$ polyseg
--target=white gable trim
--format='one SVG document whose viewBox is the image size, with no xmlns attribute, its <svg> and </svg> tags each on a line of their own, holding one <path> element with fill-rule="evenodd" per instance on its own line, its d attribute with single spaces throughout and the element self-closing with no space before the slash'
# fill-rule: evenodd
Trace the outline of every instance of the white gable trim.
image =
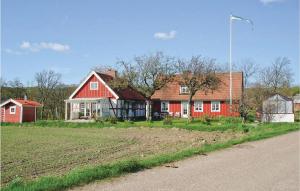
<svg viewBox="0 0 300 191">
<path fill-rule="evenodd" d="M 1 107 L 9 103 L 10 102 L 11 102 L 21 107 L 22 107 L 22 104 L 12 99 L 10 99 L 6 101 L 0 105 L 0 107 Z"/>
<path fill-rule="evenodd" d="M 69 98 L 69 99 L 73 99 L 73 98 L 76 94 L 82 87 L 90 78 L 90 76 L 91 78 L 94 74 L 98 80 L 114 95 L 116 99 L 119 99 L 119 97 L 108 85 L 95 71 L 92 71 L 83 81 L 71 95 Z"/>
</svg>

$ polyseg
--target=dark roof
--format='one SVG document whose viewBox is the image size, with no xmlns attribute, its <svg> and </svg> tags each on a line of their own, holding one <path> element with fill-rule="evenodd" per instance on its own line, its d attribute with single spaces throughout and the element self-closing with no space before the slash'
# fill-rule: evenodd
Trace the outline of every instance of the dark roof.
<svg viewBox="0 0 300 191">
<path fill-rule="evenodd" d="M 106 83 L 110 82 L 112 79 L 113 81 L 113 77 L 109 75 L 98 72 L 95 73 L 102 78 Z"/>
<path fill-rule="evenodd" d="M 136 90 L 132 87 L 129 86 L 125 88 L 119 88 L 121 89 L 116 88 L 112 88 L 115 93 L 121 98 L 119 99 L 130 100 L 146 100 L 145 96 L 143 94 Z M 97 72 L 95 73 L 100 77 L 107 83 L 109 83 L 112 79 L 113 81 L 113 77 L 109 75 Z"/>
<path fill-rule="evenodd" d="M 117 89 L 113 89 L 120 98 L 120 99 L 129 100 L 146 100 L 146 98 L 139 92 L 138 91 L 131 87 L 125 87 L 127 88 Z"/>
</svg>

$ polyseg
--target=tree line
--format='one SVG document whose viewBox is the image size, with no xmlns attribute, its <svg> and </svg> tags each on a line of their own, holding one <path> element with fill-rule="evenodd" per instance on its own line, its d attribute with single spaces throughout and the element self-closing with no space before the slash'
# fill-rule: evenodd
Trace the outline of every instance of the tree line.
<svg viewBox="0 0 300 191">
<path fill-rule="evenodd" d="M 157 53 L 133 57 L 135 58 L 131 61 L 123 60 L 118 60 L 116 64 L 119 69 L 117 77 L 109 84 L 115 88 L 122 88 L 130 86 L 136 89 L 149 98 L 157 90 L 161 88 L 167 83 L 176 79 L 182 86 L 187 86 L 189 98 L 188 102 L 190 107 L 193 96 L 198 91 L 213 91 L 219 87 L 220 83 L 216 73 L 220 72 L 229 71 L 225 68 L 220 66 L 215 59 L 199 56 L 193 56 L 187 60 L 166 55 L 162 52 L 155 52 Z M 239 109 L 241 116 L 245 118 L 252 112 L 261 107 L 262 101 L 268 96 L 274 93 L 279 93 L 287 96 L 291 96 L 299 92 L 299 87 L 291 87 L 292 81 L 292 73 L 290 67 L 291 61 L 285 57 L 278 57 L 268 66 L 261 68 L 253 60 L 249 59 L 244 60 L 235 67 L 235 70 L 243 71 L 244 90 L 241 103 Z M 50 70 L 36 73 L 35 78 L 35 87 L 25 87 L 21 81 L 17 79 L 7 82 L 2 79 L 1 84 L 2 90 L 0 99 L 5 100 L 9 98 L 22 98 L 26 95 L 30 99 L 39 101 L 44 105 L 39 112 L 39 119 L 63 119 L 64 113 L 64 100 L 67 99 L 76 88 L 75 86 L 63 84 L 59 73 Z M 109 68 L 102 66 L 97 66 L 91 69 L 98 71 L 103 72 Z M 188 112 L 189 120 L 192 120 L 190 109 Z M 178 74 L 182 75 L 178 79 Z"/>
<path fill-rule="evenodd" d="M 73 91 L 75 90 L 75 86 L 63 84 L 61 80 L 61 74 L 58 73 L 51 70 L 47 71 L 45 70 L 35 74 L 35 80 L 36 86 L 30 87 L 25 87 L 23 83 L 17 78 L 11 81 L 6 81 L 2 79 L 1 82 L 1 100 L 4 101 L 10 98 L 21 99 L 28 99 L 38 101 L 44 106 L 38 109 L 37 119 L 63 119 L 64 115 L 64 100 L 68 98 Z"/>
</svg>

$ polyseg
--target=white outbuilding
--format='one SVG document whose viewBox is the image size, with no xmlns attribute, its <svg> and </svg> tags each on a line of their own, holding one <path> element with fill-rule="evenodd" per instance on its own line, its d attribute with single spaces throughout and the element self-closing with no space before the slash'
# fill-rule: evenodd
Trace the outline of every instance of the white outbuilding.
<svg viewBox="0 0 300 191">
<path fill-rule="evenodd" d="M 279 94 L 276 94 L 263 101 L 262 116 L 262 121 L 265 122 L 294 122 L 293 102 L 293 99 L 287 97 Z"/>
</svg>

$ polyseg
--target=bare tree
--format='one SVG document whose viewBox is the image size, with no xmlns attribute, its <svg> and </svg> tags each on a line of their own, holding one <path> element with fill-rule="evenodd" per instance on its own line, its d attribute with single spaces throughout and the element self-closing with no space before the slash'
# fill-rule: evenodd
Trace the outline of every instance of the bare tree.
<svg viewBox="0 0 300 191">
<path fill-rule="evenodd" d="M 244 87 L 247 88 L 248 88 L 251 78 L 255 76 L 259 71 L 259 67 L 253 60 L 248 58 L 249 59 L 246 59 L 242 60 L 238 68 L 240 69 L 238 70 L 243 72 Z"/>
<path fill-rule="evenodd" d="M 15 98 L 23 98 L 26 94 L 26 89 L 21 81 L 17 78 L 14 79 L 14 80 L 6 82 L 4 81 L 1 82 L 1 97 L 2 99 Z"/>
<path fill-rule="evenodd" d="M 277 105 L 274 103 L 270 101 L 266 101 L 263 105 L 263 109 L 262 120 L 264 122 L 272 122 L 272 121 L 274 118 L 274 113 L 276 113 L 276 111 Z"/>
<path fill-rule="evenodd" d="M 145 92 L 146 96 L 149 97 L 157 90 L 161 88 L 167 83 L 171 81 L 176 71 L 174 66 L 175 66 L 176 61 L 174 57 L 166 56 L 161 52 L 157 52 L 157 53 L 151 55 L 147 55 L 141 56 L 135 58 L 136 63 L 135 68 L 136 66 L 138 77 L 137 75 L 138 88 Z"/>
<path fill-rule="evenodd" d="M 260 74 L 260 80 L 263 86 L 264 86 L 269 89 L 270 93 L 277 93 L 280 88 L 289 87 L 292 81 L 292 73 L 290 67 L 289 69 L 290 61 L 288 58 L 284 57 L 279 57 L 275 59 L 275 60 L 272 64 L 272 65 L 263 69 Z"/>
<path fill-rule="evenodd" d="M 259 69 L 258 65 L 254 63 L 254 61 L 250 59 L 245 59 L 240 63 L 239 68 L 239 70 L 243 72 L 243 80 L 244 84 L 243 84 L 245 88 L 242 95 L 241 103 L 239 109 L 240 114 L 244 121 L 247 120 L 249 114 L 253 109 L 253 107 L 251 105 L 251 96 L 249 96 L 249 92 L 247 88 L 249 87 L 249 83 L 251 78 L 257 74 Z"/>
<path fill-rule="evenodd" d="M 120 60 L 116 63 L 123 69 L 121 75 L 119 77 L 126 81 L 126 85 L 130 85 L 134 87 L 140 86 L 138 84 L 138 71 L 136 67 L 136 64 L 122 60 Z"/>
<path fill-rule="evenodd" d="M 41 118 L 52 118 L 57 117 L 55 109 L 56 110 L 57 109 L 56 104 L 58 104 L 57 101 L 57 91 L 56 93 L 57 88 L 61 85 L 61 74 L 55 72 L 51 70 L 47 71 L 45 70 L 41 72 L 35 74 L 35 79 L 37 83 L 38 93 L 38 99 L 43 105 L 41 112 Z"/>
<path fill-rule="evenodd" d="M 197 91 L 201 90 L 206 92 L 210 90 L 211 91 L 216 90 L 220 82 L 220 79 L 216 76 L 215 72 L 216 72 L 215 60 L 213 59 L 208 59 L 202 58 L 199 56 L 195 56 L 188 60 L 189 61 L 183 60 L 178 60 L 178 71 L 181 75 L 182 76 L 178 79 L 179 83 L 183 86 L 186 86 L 188 89 L 188 93 L 189 97 L 188 102 L 188 118 L 190 122 L 192 120 L 191 111 L 191 105 L 193 96 L 195 95 Z"/>
<path fill-rule="evenodd" d="M 120 74 L 119 82 L 122 81 L 127 84 L 132 86 L 141 92 L 143 92 L 146 97 L 149 98 L 152 96 L 155 91 L 163 87 L 164 85 L 172 80 L 176 71 L 175 66 L 176 61 L 174 57 L 166 56 L 161 52 L 157 52 L 154 54 L 139 56 L 135 57 L 134 62 L 128 62 L 120 60 L 119 59 L 118 63 L 123 68 L 121 76 Z M 151 119 L 151 103 L 149 99 L 147 102 L 147 119 Z"/>
<path fill-rule="evenodd" d="M 0 86 L 3 87 L 7 86 L 7 83 L 5 79 L 1 77 L 0 78 Z"/>
</svg>

